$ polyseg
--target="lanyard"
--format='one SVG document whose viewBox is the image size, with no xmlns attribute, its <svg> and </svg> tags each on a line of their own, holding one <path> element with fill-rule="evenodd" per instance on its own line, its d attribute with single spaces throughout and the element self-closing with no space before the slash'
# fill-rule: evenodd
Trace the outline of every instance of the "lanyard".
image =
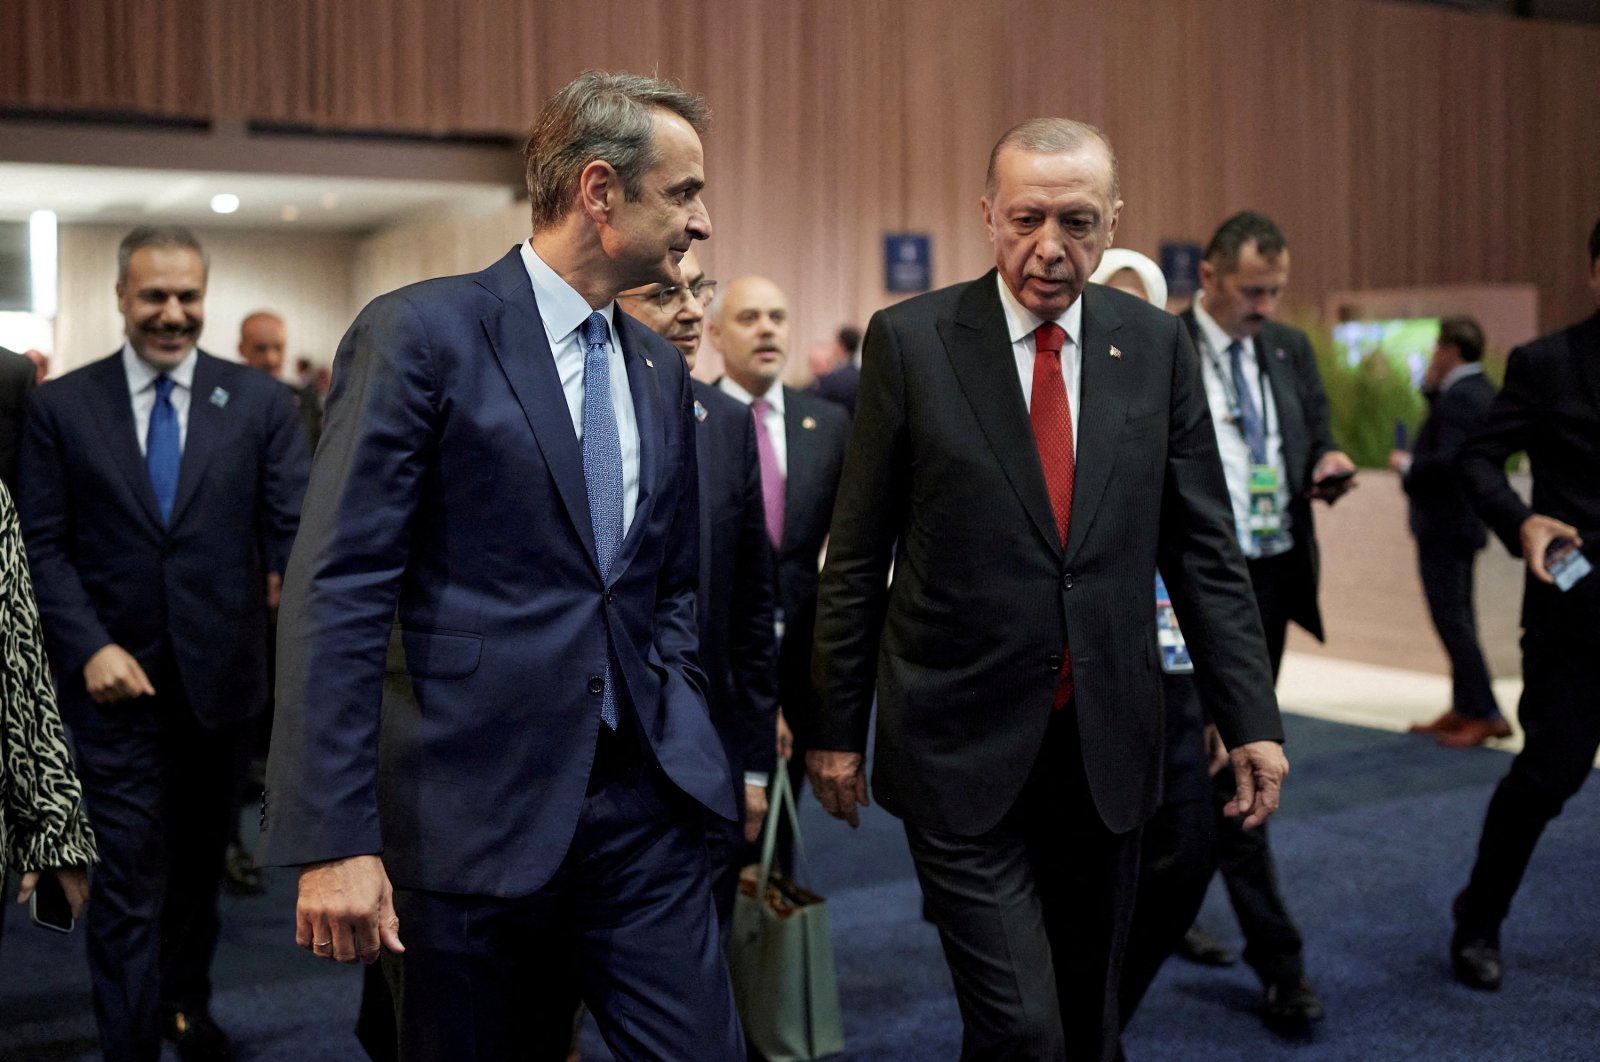
<svg viewBox="0 0 1600 1062">
<path fill-rule="evenodd" d="M 1230 368 L 1223 365 L 1218 354 L 1207 336 L 1202 331 L 1201 338 L 1207 357 L 1223 388 L 1228 404 L 1228 418 L 1243 438 L 1245 434 L 1240 398 L 1234 385 Z M 1272 433 L 1268 398 L 1269 393 L 1262 359 L 1258 350 L 1255 357 L 1261 399 L 1259 404 L 1264 438 L 1269 438 Z"/>
</svg>

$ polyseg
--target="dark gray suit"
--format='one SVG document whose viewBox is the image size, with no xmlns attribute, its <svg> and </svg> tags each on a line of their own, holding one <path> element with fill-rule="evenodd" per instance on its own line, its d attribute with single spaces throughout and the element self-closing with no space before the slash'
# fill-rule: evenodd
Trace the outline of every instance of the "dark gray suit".
<svg viewBox="0 0 1600 1062">
<path fill-rule="evenodd" d="M 1051 509 L 993 271 L 981 279 L 910 300 L 875 314 L 867 332 L 861 390 L 822 583 L 816 641 L 824 700 L 814 747 L 864 752 L 874 694 L 880 707 L 872 789 L 885 808 L 905 820 L 931 917 L 939 925 L 961 1003 L 969 1053 L 1005 1050 L 1112 1057 L 1117 1048 L 1116 979 L 1132 896 L 1139 827 L 1159 802 L 1164 723 L 1151 588 L 1159 559 L 1196 660 L 1198 679 L 1229 745 L 1282 737 L 1261 628 L 1237 544 L 1197 360 L 1181 323 L 1136 298 L 1091 284 L 1083 295 L 1082 394 L 1070 536 L 1063 549 Z M 1071 647 L 1076 697 L 1060 712 L 1051 709 L 1064 644 Z"/>
</svg>

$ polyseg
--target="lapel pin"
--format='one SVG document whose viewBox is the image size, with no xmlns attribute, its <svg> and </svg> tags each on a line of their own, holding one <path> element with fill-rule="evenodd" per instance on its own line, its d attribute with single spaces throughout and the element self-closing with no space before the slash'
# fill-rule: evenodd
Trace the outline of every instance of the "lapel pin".
<svg viewBox="0 0 1600 1062">
<path fill-rule="evenodd" d="M 817 426 L 817 421 L 811 416 L 805 416 L 802 421 L 802 427 L 807 430 L 814 430 Z"/>
<path fill-rule="evenodd" d="M 214 389 L 209 397 L 209 401 L 220 409 L 227 405 L 229 398 L 229 394 L 226 390 L 219 386 Z"/>
<path fill-rule="evenodd" d="M 698 422 L 704 422 L 707 418 L 708 412 L 699 399 L 695 399 L 693 405 L 693 410 L 695 418 Z"/>
<path fill-rule="evenodd" d="M 645 362 L 647 366 L 653 369 L 653 361 L 648 358 L 644 358 Z"/>
<path fill-rule="evenodd" d="M 1121 360 L 1123 356 L 1122 351 L 1117 347 L 1113 345 L 1109 349 L 1110 356 L 1114 359 Z"/>
<path fill-rule="evenodd" d="M 1286 360 L 1286 351 L 1280 347 L 1275 349 L 1275 355 L 1277 359 L 1281 361 Z"/>
</svg>

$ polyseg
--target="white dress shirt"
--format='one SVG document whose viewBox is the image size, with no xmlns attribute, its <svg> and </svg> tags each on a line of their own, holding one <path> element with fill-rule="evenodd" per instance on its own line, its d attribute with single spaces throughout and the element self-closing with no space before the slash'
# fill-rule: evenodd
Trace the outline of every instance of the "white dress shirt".
<svg viewBox="0 0 1600 1062">
<path fill-rule="evenodd" d="M 787 451 L 784 389 L 781 382 L 775 382 L 765 395 L 761 396 L 769 405 L 762 422 L 770 437 L 779 469 L 787 479 Z M 757 398 L 725 374 L 718 382 L 718 387 L 724 393 L 750 406 Z"/>
<path fill-rule="evenodd" d="M 1252 463 L 1250 449 L 1239 426 L 1229 416 L 1233 386 L 1227 349 L 1233 340 L 1203 308 L 1203 293 L 1198 293 L 1192 306 L 1200 329 L 1200 352 L 1205 386 L 1235 522 L 1236 535 L 1247 558 L 1256 559 L 1286 552 L 1293 544 L 1288 472 L 1284 461 L 1279 415 L 1269 386 L 1263 391 L 1262 384 L 1265 380 L 1254 337 L 1242 339 L 1241 374 L 1266 427 L 1266 463 L 1278 468 L 1278 499 L 1282 533 L 1268 540 L 1265 549 L 1256 545 L 1249 530 L 1250 501 L 1249 470 Z"/>
<path fill-rule="evenodd" d="M 580 328 L 594 310 L 580 294 L 536 254 L 529 241 L 522 242 L 521 253 L 534 292 L 577 437 L 581 444 L 585 353 Z M 639 435 L 635 409 L 614 316 L 615 301 L 599 310 L 606 319 L 609 336 L 608 366 L 609 384 L 621 446 L 624 491 L 623 532 L 626 537 L 633 522 L 639 494 Z"/>
<path fill-rule="evenodd" d="M 996 277 L 1025 405 L 1031 412 L 1033 374 L 1036 353 L 1034 331 L 1046 322 L 1021 304 L 1010 291 L 1002 276 Z M 1067 333 L 1060 355 L 1063 379 L 1070 410 L 1074 456 L 1078 450 L 1080 412 L 1082 349 L 1082 299 L 1081 294 L 1055 322 Z"/>
<path fill-rule="evenodd" d="M 140 359 L 126 339 L 121 353 L 123 366 L 128 384 L 138 443 L 141 455 L 146 455 L 150 416 L 156 401 L 155 381 L 164 372 Z M 196 348 L 192 349 L 174 369 L 164 371 L 175 383 L 169 397 L 177 416 L 179 431 L 179 449 L 181 454 L 187 438 L 187 421 L 191 403 L 193 380 L 197 358 Z"/>
</svg>

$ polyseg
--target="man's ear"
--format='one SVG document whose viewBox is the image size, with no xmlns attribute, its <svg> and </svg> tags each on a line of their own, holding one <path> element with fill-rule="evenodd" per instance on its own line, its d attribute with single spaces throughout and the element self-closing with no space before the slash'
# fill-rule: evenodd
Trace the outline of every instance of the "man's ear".
<svg viewBox="0 0 1600 1062">
<path fill-rule="evenodd" d="M 611 164 L 603 160 L 595 160 L 588 163 L 580 174 L 578 185 L 579 209 L 593 221 L 599 223 L 608 222 L 612 212 L 622 196 L 623 190 L 619 176 Z"/>
</svg>

